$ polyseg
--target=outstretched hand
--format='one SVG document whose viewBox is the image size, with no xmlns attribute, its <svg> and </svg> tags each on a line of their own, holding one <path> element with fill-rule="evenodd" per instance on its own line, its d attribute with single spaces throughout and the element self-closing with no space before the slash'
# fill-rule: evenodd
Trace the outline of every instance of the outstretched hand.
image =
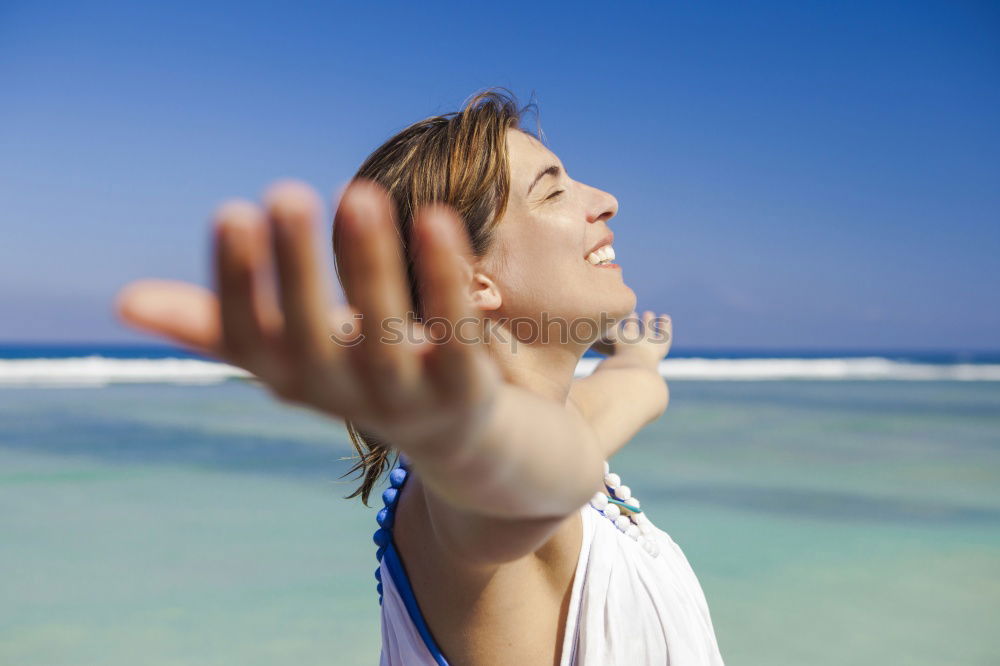
<svg viewBox="0 0 1000 666">
<path fill-rule="evenodd" d="M 389 196 L 382 187 L 370 181 L 356 180 L 345 189 L 334 216 L 341 238 L 337 260 L 345 282 L 346 303 L 332 307 L 313 239 L 322 205 L 312 188 L 292 181 L 270 187 L 262 205 L 240 199 L 220 206 L 214 220 L 214 291 L 183 282 L 144 279 L 127 285 L 117 296 L 117 312 L 129 324 L 249 371 L 282 400 L 314 408 L 328 415 L 356 422 L 360 427 L 405 449 L 453 439 L 493 401 L 501 376 L 481 345 L 458 340 L 455 335 L 431 335 L 411 318 L 412 304 Z M 467 295 L 471 250 L 457 214 L 449 207 L 435 203 L 419 210 L 414 218 L 412 245 L 425 321 L 432 319 L 454 331 L 457 325 L 481 322 Z M 386 339 L 387 329 L 403 333 Z"/>
<path fill-rule="evenodd" d="M 656 315 L 652 310 L 645 310 L 641 317 L 634 312 L 609 330 L 608 334 L 592 347 L 597 352 L 623 360 L 628 360 L 640 365 L 655 366 L 668 355 L 672 342 L 672 318 L 666 314 Z"/>
</svg>

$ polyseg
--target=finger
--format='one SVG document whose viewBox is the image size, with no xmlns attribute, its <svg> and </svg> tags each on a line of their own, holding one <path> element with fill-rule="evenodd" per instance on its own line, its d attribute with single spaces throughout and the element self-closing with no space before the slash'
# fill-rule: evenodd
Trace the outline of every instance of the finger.
<svg viewBox="0 0 1000 666">
<path fill-rule="evenodd" d="M 645 310 L 643 313 L 641 318 L 644 330 L 649 331 L 653 321 L 654 317 L 654 313 L 650 310 Z"/>
<path fill-rule="evenodd" d="M 667 343 L 665 354 L 668 353 L 672 344 L 672 318 L 666 314 L 658 316 L 657 322 L 660 335 Z"/>
<path fill-rule="evenodd" d="M 130 326 L 159 335 L 204 355 L 222 358 L 221 335 L 218 300 L 212 291 L 197 285 L 176 281 L 146 279 L 134 282 L 125 286 L 116 296 L 115 307 L 116 314 Z"/>
<path fill-rule="evenodd" d="M 326 324 L 330 340 L 335 346 L 346 347 L 353 347 L 361 342 L 361 315 L 356 309 L 349 305 L 345 304 L 336 306 L 328 311 L 326 317 Z M 334 357 L 339 352 L 334 351 Z"/>
<path fill-rule="evenodd" d="M 640 318 L 636 311 L 633 311 L 624 321 L 622 328 L 622 334 L 627 340 L 634 341 L 637 339 L 640 332 Z"/>
<path fill-rule="evenodd" d="M 219 295 L 219 309 L 222 328 L 222 347 L 229 360 L 257 374 L 268 364 L 265 357 L 269 354 L 266 334 L 259 314 L 257 302 L 266 296 L 258 291 L 255 275 L 264 258 L 266 246 L 264 242 L 264 219 L 262 211 L 254 204 L 244 201 L 231 201 L 220 207 L 215 215 L 215 275 L 216 289 Z"/>
<path fill-rule="evenodd" d="M 664 343 L 664 348 L 663 355 L 665 356 L 670 353 L 670 349 L 674 342 L 674 325 L 670 315 L 664 314 L 659 316 L 656 320 L 660 338 Z"/>
<path fill-rule="evenodd" d="M 330 344 L 328 325 L 328 298 L 315 247 L 315 228 L 321 207 L 319 198 L 313 190 L 306 185 L 290 181 L 271 186 L 264 198 L 270 226 L 272 243 L 278 276 L 278 289 L 284 322 L 283 341 L 286 353 L 299 360 L 330 358 L 334 351 L 334 346 Z"/>
<path fill-rule="evenodd" d="M 655 338 L 661 336 L 661 329 L 660 327 L 661 319 L 653 313 L 646 313 L 644 316 L 644 326 L 649 334 L 651 336 Z"/>
<path fill-rule="evenodd" d="M 414 252 L 425 319 L 432 316 L 454 320 L 470 317 L 475 314 L 468 292 L 469 280 L 471 276 L 472 252 L 461 220 L 456 212 L 448 206 L 437 204 L 429 204 L 418 210 L 414 224 Z"/>
<path fill-rule="evenodd" d="M 430 329 L 429 335 L 435 339 L 434 347 L 427 357 L 429 370 L 436 385 L 445 392 L 454 393 L 468 390 L 474 383 L 478 372 L 476 356 L 482 341 L 482 317 L 474 310 L 468 291 L 471 278 L 472 253 L 462 221 L 456 212 L 448 206 L 432 203 L 418 211 L 414 223 L 414 239 L 415 257 L 424 321 Z M 435 335 L 433 321 L 450 329 L 450 334 L 444 340 Z"/>
<path fill-rule="evenodd" d="M 387 328 L 404 329 L 410 321 L 411 305 L 402 252 L 392 210 L 392 203 L 384 189 L 373 182 L 359 179 L 349 185 L 340 201 L 335 218 L 337 230 L 337 261 L 348 301 L 361 315 L 361 341 L 348 356 L 369 396 L 387 406 L 397 405 L 406 398 L 419 376 L 418 361 L 410 345 L 404 340 L 382 341 Z"/>
</svg>

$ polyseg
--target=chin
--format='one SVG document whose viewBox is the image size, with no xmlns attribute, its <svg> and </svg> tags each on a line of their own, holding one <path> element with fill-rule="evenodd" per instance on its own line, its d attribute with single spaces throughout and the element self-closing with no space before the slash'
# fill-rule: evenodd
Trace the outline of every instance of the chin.
<svg viewBox="0 0 1000 666">
<path fill-rule="evenodd" d="M 617 321 L 628 317 L 635 309 L 637 302 L 636 293 L 630 288 L 624 285 L 621 290 L 616 291 L 614 295 L 609 294 L 600 300 L 599 307 L 591 311 L 588 317 L 598 323 L 606 323 L 610 320 Z"/>
<path fill-rule="evenodd" d="M 623 283 L 613 288 L 594 292 L 589 300 L 588 310 L 598 317 L 602 315 L 616 317 L 624 317 L 632 313 L 637 303 L 636 293 L 629 287 Z"/>
<path fill-rule="evenodd" d="M 616 297 L 613 301 L 609 301 L 609 307 L 604 312 L 616 318 L 624 318 L 631 314 L 635 309 L 637 302 L 637 297 L 634 291 L 626 285 L 623 284 L 622 293 Z"/>
</svg>

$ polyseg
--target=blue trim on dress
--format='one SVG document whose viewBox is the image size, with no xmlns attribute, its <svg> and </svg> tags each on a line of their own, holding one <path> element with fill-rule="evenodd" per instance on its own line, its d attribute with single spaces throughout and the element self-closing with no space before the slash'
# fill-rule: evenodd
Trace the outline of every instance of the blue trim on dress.
<svg viewBox="0 0 1000 666">
<path fill-rule="evenodd" d="M 439 666 L 448 666 L 448 662 L 435 642 L 423 617 L 398 553 L 393 542 L 391 540 L 384 554 L 384 560 L 411 619 L 418 631 L 431 655 Z"/>
<path fill-rule="evenodd" d="M 390 574 L 410 618 L 417 630 L 432 657 L 439 666 L 450 666 L 435 641 L 423 617 L 411 586 L 400 556 L 396 548 L 392 535 L 392 523 L 387 527 L 383 527 L 389 534 L 389 538 L 385 544 L 380 560 L 385 564 Z M 405 483 L 406 476 L 398 486 L 400 490 Z M 406 470 L 405 460 L 397 469 L 401 468 Z M 395 509 L 395 495 L 391 504 L 391 509 Z"/>
</svg>

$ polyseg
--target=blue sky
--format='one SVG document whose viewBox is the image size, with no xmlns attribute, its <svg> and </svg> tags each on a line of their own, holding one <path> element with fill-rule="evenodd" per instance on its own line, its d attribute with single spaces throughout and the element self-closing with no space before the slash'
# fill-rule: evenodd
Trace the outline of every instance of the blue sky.
<svg viewBox="0 0 1000 666">
<path fill-rule="evenodd" d="M 149 341 L 119 325 L 110 312 L 113 295 L 127 281 L 149 275 L 209 283 L 207 215 L 222 198 L 257 195 L 274 178 L 297 177 L 330 194 L 348 179 L 367 154 L 399 128 L 429 115 L 454 110 L 477 89 L 504 85 L 526 102 L 534 93 L 546 138 L 574 178 L 614 193 L 621 206 L 611 223 L 623 272 L 643 306 L 673 314 L 677 347 L 1000 349 L 1000 20 L 1000 5 L 990 2 L 795 2 L 531 3 L 361 3 L 294 8 L 284 3 L 45 3 L 7 2 L 0 6 L 0 233 L 0 341 Z"/>
</svg>

